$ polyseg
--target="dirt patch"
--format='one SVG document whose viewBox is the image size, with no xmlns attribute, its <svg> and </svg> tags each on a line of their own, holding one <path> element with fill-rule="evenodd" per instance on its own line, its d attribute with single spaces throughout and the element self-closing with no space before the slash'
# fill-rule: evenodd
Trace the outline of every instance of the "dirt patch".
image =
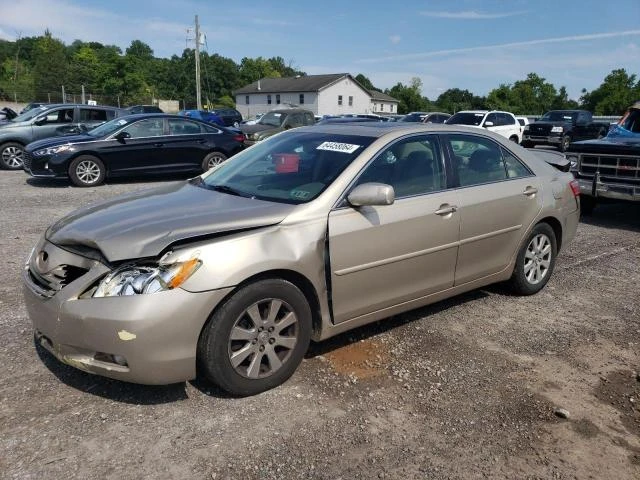
<svg viewBox="0 0 640 480">
<path fill-rule="evenodd" d="M 595 391 L 595 396 L 602 402 L 612 406 L 620 413 L 620 420 L 624 427 L 632 434 L 636 436 L 640 436 L 640 382 L 636 379 L 636 374 L 628 370 L 619 370 L 610 373 L 606 377 L 602 377 Z"/>
<path fill-rule="evenodd" d="M 573 426 L 574 430 L 584 438 L 594 438 L 600 433 L 600 429 L 591 421 L 587 419 L 581 419 L 576 422 Z"/>
<path fill-rule="evenodd" d="M 388 351 L 383 343 L 377 341 L 365 339 L 342 347 L 326 353 L 325 356 L 335 371 L 343 375 L 360 379 L 366 379 L 386 374 L 388 363 L 389 355 Z"/>
</svg>

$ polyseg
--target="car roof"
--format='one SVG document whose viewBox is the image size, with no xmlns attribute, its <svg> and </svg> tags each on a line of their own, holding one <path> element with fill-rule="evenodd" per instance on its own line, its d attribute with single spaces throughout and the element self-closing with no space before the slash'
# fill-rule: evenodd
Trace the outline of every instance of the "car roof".
<svg viewBox="0 0 640 480">
<path fill-rule="evenodd" d="M 397 132 L 416 133 L 471 133 L 475 135 L 485 135 L 496 139 L 495 135 L 482 129 L 478 129 L 474 127 L 459 125 L 425 123 L 418 123 L 378 122 L 354 122 L 338 124 L 333 123 L 317 124 L 311 126 L 297 127 L 294 131 L 349 135 L 380 138 L 388 134 Z M 505 138 L 498 135 L 501 139 Z"/>
</svg>

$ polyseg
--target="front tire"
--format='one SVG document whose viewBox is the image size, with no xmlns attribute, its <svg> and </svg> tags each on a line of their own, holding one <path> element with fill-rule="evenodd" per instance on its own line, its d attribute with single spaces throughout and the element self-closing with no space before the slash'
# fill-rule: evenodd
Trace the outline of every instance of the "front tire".
<svg viewBox="0 0 640 480">
<path fill-rule="evenodd" d="M 285 382 L 294 372 L 300 363 L 309 345 L 312 325 L 310 307 L 304 294 L 293 284 L 281 279 L 265 279 L 247 285 L 241 288 L 212 315 L 202 331 L 198 345 L 198 362 L 202 373 L 211 381 L 229 393 L 239 396 L 253 395 L 275 387 Z"/>
<path fill-rule="evenodd" d="M 594 197 L 584 195 L 580 195 L 580 199 L 581 215 L 591 215 L 596 206 L 597 202 Z"/>
<path fill-rule="evenodd" d="M 0 167 L 9 170 L 18 170 L 23 168 L 24 162 L 24 147 L 22 144 L 15 142 L 8 142 L 0 145 Z"/>
<path fill-rule="evenodd" d="M 554 269 L 557 253 L 557 241 L 554 230 L 546 223 L 539 223 L 532 230 L 518 253 L 514 270 L 509 284 L 514 293 L 521 295 L 532 295 L 541 290 L 547 283 Z"/>
<path fill-rule="evenodd" d="M 525 148 L 533 148 L 534 146 L 534 144 L 533 143 L 529 141 L 525 141 L 523 140 L 521 144 L 522 147 Z"/>
<path fill-rule="evenodd" d="M 226 155 L 220 152 L 215 151 L 208 154 L 204 159 L 202 163 L 202 170 L 205 172 L 221 164 L 229 158 Z"/>
<path fill-rule="evenodd" d="M 515 135 L 514 135 L 510 137 L 509 140 L 517 144 L 519 143 L 519 140 L 517 136 Z"/>
<path fill-rule="evenodd" d="M 76 186 L 83 187 L 91 187 L 99 185 L 104 181 L 106 174 L 106 170 L 102 161 L 96 157 L 88 155 L 82 155 L 72 161 L 69 168 L 69 176 L 71 180 Z"/>
</svg>

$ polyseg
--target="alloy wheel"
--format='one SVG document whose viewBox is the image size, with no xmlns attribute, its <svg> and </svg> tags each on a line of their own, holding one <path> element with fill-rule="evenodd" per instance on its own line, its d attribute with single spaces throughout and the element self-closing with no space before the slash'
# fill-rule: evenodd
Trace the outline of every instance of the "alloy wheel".
<svg viewBox="0 0 640 480">
<path fill-rule="evenodd" d="M 282 300 L 273 298 L 259 301 L 247 308 L 239 317 L 234 324 L 229 337 L 228 352 L 230 362 L 235 371 L 245 378 L 254 379 L 267 377 L 272 375 L 280 369 L 289 358 L 298 341 L 299 331 L 299 324 L 298 319 L 291 306 Z"/>
<path fill-rule="evenodd" d="M 21 148 L 14 146 L 7 146 L 2 152 L 2 160 L 5 165 L 10 168 L 18 168 L 22 167 L 23 163 L 23 158 L 24 152 Z"/>
<path fill-rule="evenodd" d="M 546 234 L 539 233 L 533 237 L 526 249 L 524 263 L 524 270 L 526 281 L 533 285 L 540 283 L 548 274 L 552 258 L 552 246 L 549 238 Z"/>
<path fill-rule="evenodd" d="M 213 155 L 208 159 L 207 164 L 207 169 L 210 169 L 215 167 L 223 163 L 226 159 L 226 157 L 223 157 L 219 155 Z"/>
<path fill-rule="evenodd" d="M 97 182 L 100 177 L 101 172 L 99 166 L 94 162 L 90 160 L 83 160 L 77 165 L 76 170 L 76 174 L 78 178 L 85 184 L 91 184 Z"/>
</svg>

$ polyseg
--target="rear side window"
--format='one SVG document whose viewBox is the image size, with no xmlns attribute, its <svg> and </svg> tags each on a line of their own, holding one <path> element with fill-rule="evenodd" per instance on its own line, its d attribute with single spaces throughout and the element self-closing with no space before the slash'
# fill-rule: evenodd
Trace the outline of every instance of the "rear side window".
<svg viewBox="0 0 640 480">
<path fill-rule="evenodd" d="M 467 135 L 452 135 L 447 138 L 453 153 L 453 166 L 458 176 L 460 186 L 464 187 L 500 181 L 507 179 L 507 172 L 500 147 L 495 143 L 488 139 Z"/>
<path fill-rule="evenodd" d="M 168 119 L 169 129 L 169 135 L 180 135 L 197 134 L 201 133 L 200 124 L 188 120 L 176 119 Z"/>
<path fill-rule="evenodd" d="M 113 118 L 113 112 L 109 112 L 112 114 L 110 118 L 107 115 L 107 111 L 100 109 L 86 109 L 82 108 L 84 109 L 80 109 L 80 122 L 84 122 L 99 121 L 103 122 Z"/>
<path fill-rule="evenodd" d="M 503 148 L 502 151 L 505 166 L 507 170 L 507 175 L 509 179 L 530 176 L 533 175 L 526 166 L 512 154 L 510 152 Z"/>
</svg>

